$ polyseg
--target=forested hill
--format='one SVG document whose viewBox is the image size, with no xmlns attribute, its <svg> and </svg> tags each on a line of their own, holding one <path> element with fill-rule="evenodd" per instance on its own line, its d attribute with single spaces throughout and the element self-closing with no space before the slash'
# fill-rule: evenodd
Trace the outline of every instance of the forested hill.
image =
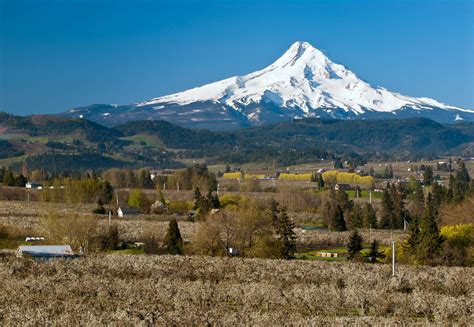
<svg viewBox="0 0 474 327">
<path fill-rule="evenodd" d="M 47 116 L 36 116 L 20 117 L 0 112 L 0 165 L 20 164 L 26 159 L 31 167 L 49 169 L 77 169 L 123 167 L 129 166 L 138 167 L 145 166 L 158 168 L 183 166 L 180 159 L 205 158 L 208 163 L 234 163 L 261 162 L 285 165 L 316 161 L 324 158 L 359 159 L 363 160 L 416 158 L 446 155 L 474 156 L 474 123 L 463 123 L 455 125 L 444 125 L 422 118 L 399 120 L 335 120 L 308 118 L 226 132 L 188 129 L 165 121 L 137 121 L 110 128 L 82 119 Z"/>
<path fill-rule="evenodd" d="M 474 123 L 466 123 L 458 125 L 443 125 L 424 118 L 417 118 L 401 120 L 331 120 L 308 118 L 244 129 L 228 132 L 212 132 L 205 130 L 191 130 L 161 121 L 134 122 L 116 127 L 126 135 L 133 135 L 143 133 L 153 134 L 159 136 L 166 146 L 174 148 L 196 149 L 204 146 L 217 145 L 226 148 L 230 145 L 235 146 L 270 146 L 280 148 L 293 148 L 298 149 L 312 147 L 338 152 L 350 150 L 359 153 L 375 152 L 394 153 L 402 152 L 411 153 L 431 153 L 440 154 L 467 143 L 474 141 Z"/>
</svg>

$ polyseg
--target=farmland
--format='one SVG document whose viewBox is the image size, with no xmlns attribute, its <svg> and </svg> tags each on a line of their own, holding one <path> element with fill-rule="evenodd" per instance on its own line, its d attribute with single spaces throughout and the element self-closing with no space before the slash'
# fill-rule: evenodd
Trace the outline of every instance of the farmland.
<svg viewBox="0 0 474 327">
<path fill-rule="evenodd" d="M 190 257 L 115 255 L 98 255 L 72 261 L 41 262 L 23 261 L 6 257 L 0 258 L 0 324 L 5 325 L 129 325 L 279 325 L 283 321 L 298 325 L 331 324 L 407 324 L 420 326 L 430 324 L 469 324 L 472 317 L 474 275 L 471 268 L 418 267 L 400 266 L 395 278 L 390 277 L 390 266 L 301 261 L 291 262 L 276 260 L 213 258 L 196 256 Z"/>
</svg>

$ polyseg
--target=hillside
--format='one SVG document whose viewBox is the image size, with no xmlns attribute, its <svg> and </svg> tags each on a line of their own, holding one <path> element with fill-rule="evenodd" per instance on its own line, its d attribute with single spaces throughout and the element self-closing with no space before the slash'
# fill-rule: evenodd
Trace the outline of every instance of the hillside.
<svg viewBox="0 0 474 327">
<path fill-rule="evenodd" d="M 181 159 L 204 159 L 209 163 L 221 163 L 274 162 L 281 165 L 287 165 L 317 161 L 322 158 L 331 159 L 336 157 L 354 160 L 371 160 L 383 158 L 400 159 L 452 155 L 473 156 L 474 133 L 473 122 L 453 125 L 443 125 L 425 118 L 417 118 L 401 120 L 342 120 L 307 118 L 225 132 L 189 129 L 163 121 L 137 121 L 110 128 L 83 119 L 42 116 L 20 117 L 0 113 L 0 164 L 18 166 L 26 157 L 32 169 L 45 169 L 53 171 L 70 170 L 101 169 L 113 167 L 140 167 L 169 168 L 182 166 Z"/>
</svg>

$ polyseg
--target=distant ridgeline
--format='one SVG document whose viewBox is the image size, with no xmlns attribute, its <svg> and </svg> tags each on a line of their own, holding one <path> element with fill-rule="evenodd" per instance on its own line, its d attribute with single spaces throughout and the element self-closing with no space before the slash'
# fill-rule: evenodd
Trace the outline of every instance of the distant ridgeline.
<svg viewBox="0 0 474 327">
<path fill-rule="evenodd" d="M 400 120 L 342 120 L 307 118 L 226 132 L 188 129 L 165 121 L 137 121 L 111 128 L 105 127 L 84 119 L 49 116 L 33 116 L 21 117 L 0 112 L 0 164 L 20 169 L 25 157 L 31 169 L 42 169 L 55 172 L 90 169 L 105 169 L 113 167 L 130 167 L 175 168 L 184 167 L 179 159 L 190 159 L 205 158 L 207 163 L 233 163 L 262 162 L 270 164 L 287 165 L 319 161 L 323 159 L 342 161 L 348 160 L 357 165 L 369 160 L 433 158 L 443 155 L 474 156 L 474 123 L 463 123 L 452 125 L 443 125 L 424 118 L 416 118 Z"/>
</svg>

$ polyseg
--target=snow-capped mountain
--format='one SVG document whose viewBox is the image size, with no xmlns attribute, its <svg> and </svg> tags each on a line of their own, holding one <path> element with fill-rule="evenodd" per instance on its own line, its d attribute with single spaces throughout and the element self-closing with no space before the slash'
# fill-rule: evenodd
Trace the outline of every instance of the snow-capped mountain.
<svg viewBox="0 0 474 327">
<path fill-rule="evenodd" d="M 362 80 L 342 65 L 333 62 L 319 50 L 305 42 L 295 42 L 284 54 L 268 67 L 244 76 L 236 76 L 182 92 L 165 96 L 134 104 L 122 106 L 112 105 L 97 105 L 69 110 L 66 115 L 85 117 L 106 125 L 113 125 L 132 120 L 151 119 L 162 119 L 190 127 L 202 127 L 214 129 L 235 128 L 305 117 L 329 117 L 345 119 L 386 118 L 405 118 L 413 116 L 422 116 L 444 123 L 449 123 L 464 120 L 474 121 L 474 110 L 468 110 L 444 104 L 429 98 L 413 98 L 389 91 L 381 87 L 375 87 Z"/>
</svg>

